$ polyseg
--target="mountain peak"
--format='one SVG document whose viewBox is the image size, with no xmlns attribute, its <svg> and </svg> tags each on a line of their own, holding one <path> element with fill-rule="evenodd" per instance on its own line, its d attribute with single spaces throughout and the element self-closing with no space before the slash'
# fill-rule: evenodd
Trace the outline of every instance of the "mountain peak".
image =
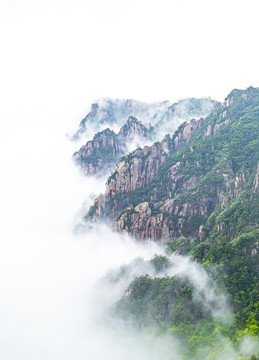
<svg viewBox="0 0 259 360">
<path fill-rule="evenodd" d="M 173 104 L 167 101 L 147 103 L 131 99 L 120 99 L 102 98 L 92 104 L 89 112 L 80 122 L 79 128 L 72 138 L 78 139 L 84 134 L 85 134 L 88 127 L 98 132 L 106 126 L 114 130 L 116 130 L 124 125 L 128 121 L 136 121 L 136 119 L 141 119 L 143 125 L 149 128 L 150 126 L 155 127 L 160 130 L 161 128 L 167 127 L 166 133 L 172 134 L 180 124 L 181 122 L 190 120 L 193 118 L 197 119 L 208 116 L 217 102 L 209 98 L 189 98 L 181 100 Z"/>
<path fill-rule="evenodd" d="M 234 103 L 234 102 L 242 100 L 242 99 L 246 101 L 252 100 L 256 95 L 259 95 L 259 88 L 255 88 L 251 86 L 244 90 L 240 89 L 235 89 L 231 91 L 229 95 L 225 98 L 224 106 L 227 107 L 228 107 Z"/>
<path fill-rule="evenodd" d="M 138 122 L 139 123 L 138 119 L 135 117 L 131 115 L 130 115 L 127 120 L 127 123 L 137 123 Z"/>
<path fill-rule="evenodd" d="M 118 136 L 122 138 L 126 141 L 130 141 L 132 139 L 136 136 L 141 137 L 147 137 L 148 133 L 148 131 L 147 127 L 142 124 L 137 118 L 133 116 L 129 116 L 125 125 L 122 126 L 118 134 Z"/>
</svg>

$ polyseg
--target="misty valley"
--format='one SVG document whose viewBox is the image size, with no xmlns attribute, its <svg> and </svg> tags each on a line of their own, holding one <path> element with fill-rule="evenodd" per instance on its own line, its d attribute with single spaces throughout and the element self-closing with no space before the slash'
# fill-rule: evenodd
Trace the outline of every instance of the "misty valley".
<svg viewBox="0 0 259 360">
<path fill-rule="evenodd" d="M 86 185 L 84 204 L 77 219 L 74 236 L 87 244 L 89 255 L 87 269 L 94 274 L 88 289 L 86 304 L 89 312 L 86 323 L 89 329 L 89 359 L 145 359 L 254 360 L 259 359 L 259 188 L 259 88 L 250 87 L 244 90 L 232 90 L 223 103 L 207 98 L 187 98 L 171 105 L 168 101 L 148 104 L 132 100 L 114 100 L 106 98 L 95 102 L 70 140 L 77 149 L 73 155 L 73 161 L 82 175 L 81 182 Z"/>
</svg>

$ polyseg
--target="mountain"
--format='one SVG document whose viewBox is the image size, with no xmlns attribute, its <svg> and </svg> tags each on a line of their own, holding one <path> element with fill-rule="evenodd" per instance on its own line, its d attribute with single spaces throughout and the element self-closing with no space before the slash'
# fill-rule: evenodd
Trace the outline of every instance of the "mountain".
<svg viewBox="0 0 259 360">
<path fill-rule="evenodd" d="M 165 246 L 167 256 L 156 255 L 151 261 L 154 268 L 152 272 L 145 270 L 151 263 L 142 265 L 143 272 L 136 275 L 128 285 L 123 295 L 115 304 L 113 310 L 114 315 L 132 322 L 149 336 L 152 332 L 169 335 L 181 340 L 184 359 L 210 360 L 223 359 L 259 359 L 259 166 L 259 88 L 251 87 L 245 90 L 234 89 L 221 104 L 217 104 L 207 117 L 184 122 L 178 128 L 173 135 L 166 135 L 162 140 L 134 151 L 122 157 L 107 181 L 105 193 L 97 198 L 85 217 L 85 221 L 105 221 L 111 224 L 115 231 L 129 234 L 139 240 L 151 239 Z M 128 272 L 126 267 L 118 272 L 118 279 Z M 177 260 L 185 266 L 176 267 Z M 132 263 L 128 267 L 132 273 Z"/>
<path fill-rule="evenodd" d="M 112 169 L 122 156 L 129 152 L 129 148 L 132 143 L 137 144 L 144 141 L 148 138 L 149 130 L 140 122 L 134 117 L 130 116 L 117 134 L 108 128 L 96 134 L 91 141 L 89 141 L 76 152 L 74 153 L 73 158 L 76 164 L 80 166 L 83 171 L 86 175 L 102 175 L 112 170 Z"/>
<path fill-rule="evenodd" d="M 172 104 L 168 101 L 159 102 L 150 104 L 130 99 L 117 99 L 103 98 L 92 104 L 90 112 L 82 119 L 79 125 L 79 128 L 73 136 L 73 139 L 81 138 L 87 132 L 89 128 L 93 129 L 97 132 L 101 131 L 108 127 L 112 130 L 116 130 L 122 127 L 130 116 L 133 116 L 143 123 L 147 128 L 156 126 L 155 131 L 157 133 L 160 128 L 166 126 L 168 130 L 164 135 L 167 133 L 172 133 L 181 122 L 207 116 L 211 111 L 217 102 L 209 98 L 200 98 L 202 99 L 189 98 L 181 100 L 177 103 Z"/>
<path fill-rule="evenodd" d="M 75 163 L 81 167 L 86 175 L 102 175 L 112 170 L 120 158 L 136 148 L 162 139 L 168 133 L 173 133 L 179 124 L 184 121 L 208 115 L 217 102 L 207 98 L 201 99 L 193 99 L 185 99 L 171 105 L 167 101 L 160 103 L 147 104 L 131 100 L 118 100 L 104 99 L 92 105 L 91 110 L 87 116 L 81 121 L 79 129 L 76 133 L 73 138 L 77 139 L 81 137 L 90 129 L 97 132 L 95 136 L 78 150 L 73 156 Z M 118 132 L 115 130 L 120 128 Z"/>
<path fill-rule="evenodd" d="M 250 88 L 245 91 L 234 90 L 226 99 L 225 103 L 219 106 L 205 119 L 194 120 L 182 124 L 172 137 L 168 136 L 150 147 L 146 146 L 142 149 L 138 149 L 121 159 L 107 182 L 105 194 L 100 196 L 95 203 L 95 216 L 108 217 L 114 224 L 116 231 L 127 232 L 141 239 L 150 238 L 154 240 L 170 239 L 182 236 L 192 238 L 199 235 L 204 240 L 215 225 L 219 232 L 226 233 L 231 239 L 239 234 L 241 218 L 248 219 L 244 212 L 240 212 L 240 201 L 243 205 L 249 197 L 249 206 L 254 205 L 256 211 L 253 218 L 249 215 L 249 225 L 252 229 L 257 220 L 258 184 L 258 89 Z M 239 212 L 239 221 L 229 231 L 223 219 L 231 208 L 232 213 Z"/>
</svg>

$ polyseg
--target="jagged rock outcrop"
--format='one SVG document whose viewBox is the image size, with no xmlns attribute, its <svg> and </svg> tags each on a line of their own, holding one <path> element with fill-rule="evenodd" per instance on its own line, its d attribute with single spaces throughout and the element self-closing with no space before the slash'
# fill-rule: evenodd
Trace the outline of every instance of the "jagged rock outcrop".
<svg viewBox="0 0 259 360">
<path fill-rule="evenodd" d="M 182 125 L 172 137 L 166 137 L 163 143 L 157 143 L 152 146 L 135 151 L 122 159 L 107 184 L 106 193 L 97 199 L 88 217 L 96 221 L 104 216 L 112 221 L 115 231 L 130 234 L 138 240 L 151 239 L 157 241 L 166 241 L 166 254 L 183 255 L 185 258 L 156 256 L 148 264 L 152 266 L 156 264 L 155 271 L 149 274 L 142 262 L 138 262 L 142 272 L 135 274 L 120 300 L 114 305 L 115 313 L 123 319 L 129 319 L 142 328 L 162 330 L 179 337 L 187 350 L 183 358 L 200 358 L 202 354 L 215 356 L 219 355 L 217 342 L 211 346 L 211 340 L 218 334 L 219 324 L 224 333 L 224 341 L 231 345 L 231 339 L 235 338 L 234 349 L 245 335 L 255 339 L 259 323 L 258 317 L 259 231 L 258 224 L 259 212 L 259 89 L 250 88 L 245 91 L 235 90 L 227 97 L 225 103 L 219 106 L 205 119 L 191 126 L 187 123 Z M 119 269 L 117 275 L 110 278 L 118 282 L 132 274 L 132 264 Z M 229 307 L 229 303 L 234 313 L 225 317 Z M 255 350 L 250 359 L 258 358 Z M 150 155 L 151 149 L 155 152 L 155 159 Z M 230 317 L 234 322 L 226 322 Z M 199 272 L 199 262 L 202 266 Z"/>
<path fill-rule="evenodd" d="M 139 204 L 135 207 L 124 213 L 115 221 L 115 230 L 121 232 L 127 232 L 139 239 L 150 239 L 158 241 L 162 239 L 166 240 L 183 236 L 190 237 L 197 236 L 200 228 L 195 226 L 195 222 L 198 222 L 207 217 L 212 213 L 216 205 L 216 201 L 215 198 L 204 196 L 194 204 L 192 201 L 181 204 L 181 199 L 167 199 L 160 207 L 159 204 L 155 204 L 155 208 L 152 213 L 147 202 Z"/>
<path fill-rule="evenodd" d="M 135 137 L 144 138 L 148 137 L 149 132 L 146 126 L 145 126 L 133 116 L 130 116 L 127 120 L 126 124 L 122 126 L 119 132 L 118 131 L 118 136 L 121 141 L 125 141 L 126 143 L 130 141 L 134 140 Z"/>
<path fill-rule="evenodd" d="M 182 124 L 176 132 L 173 137 L 168 136 L 162 141 L 135 151 L 122 159 L 107 182 L 105 194 L 100 196 L 95 205 L 96 209 L 87 217 L 96 220 L 103 217 L 108 218 L 114 223 L 115 230 L 121 232 L 127 232 L 140 239 L 150 238 L 157 241 L 163 239 L 170 239 L 183 236 L 189 238 L 198 237 L 202 241 L 209 242 L 208 233 L 213 228 L 231 238 L 238 235 L 242 224 L 247 223 L 250 227 L 254 226 L 258 220 L 258 166 L 259 150 L 258 146 L 259 128 L 259 89 L 250 88 L 245 91 L 236 90 L 232 92 L 223 105 L 219 106 L 205 119 Z M 251 215 L 245 211 L 246 206 L 254 207 Z"/>
<path fill-rule="evenodd" d="M 115 169 L 114 175 L 109 179 L 107 184 L 106 189 L 105 195 L 111 197 L 118 192 L 128 192 L 133 191 L 137 188 L 147 186 L 158 172 L 161 167 L 165 162 L 168 154 L 164 150 L 163 143 L 158 143 L 150 147 L 146 145 L 142 151 L 142 149 L 138 149 L 131 155 L 126 156 L 124 159 L 119 162 Z"/>
<path fill-rule="evenodd" d="M 152 211 L 149 206 L 148 202 L 138 204 L 133 210 L 132 207 L 127 208 L 125 213 L 116 221 L 115 226 L 115 230 L 119 232 L 125 232 L 129 233 L 135 237 L 141 239 L 148 239 L 146 238 L 155 239 L 161 239 L 169 237 L 169 229 L 167 225 L 167 221 L 163 221 L 163 214 L 152 215 Z"/>
<path fill-rule="evenodd" d="M 183 147 L 183 146 L 189 142 L 193 135 L 193 134 L 197 132 L 201 125 L 204 120 L 202 118 L 198 120 L 197 121 L 193 119 L 188 123 L 186 122 L 181 126 L 183 126 L 182 131 L 178 131 L 180 132 L 174 137 L 174 148 L 176 151 Z"/>
<path fill-rule="evenodd" d="M 199 99 L 191 98 L 183 99 L 176 103 L 172 104 L 168 101 L 159 102 L 150 104 L 130 99 L 117 99 L 103 98 L 92 104 L 90 111 L 81 121 L 77 132 L 73 135 L 73 139 L 78 139 L 84 135 L 89 128 L 94 129 L 96 133 L 107 127 L 113 130 L 124 125 L 128 117 L 132 116 L 142 121 L 142 122 L 148 129 L 151 125 L 153 129 L 152 137 L 154 141 L 161 140 L 161 129 L 163 133 L 162 137 L 167 133 L 172 134 L 183 121 L 189 121 L 192 119 L 198 119 L 202 117 L 206 117 L 213 109 L 217 102 L 209 98 L 203 98 Z"/>
<path fill-rule="evenodd" d="M 254 188 L 254 191 L 257 192 L 258 192 L 259 186 L 259 162 L 258 160 L 257 167 L 257 168 L 253 184 Z"/>
<path fill-rule="evenodd" d="M 171 104 L 167 101 L 149 104 L 131 99 L 119 99 L 103 98 L 92 104 L 90 112 L 81 120 L 78 131 L 74 134 L 73 138 L 76 139 L 80 138 L 86 132 L 89 127 L 93 128 L 97 132 L 106 126 L 114 130 L 114 128 L 122 127 L 130 116 L 140 119 L 146 127 L 160 120 Z M 209 103 L 213 103 L 213 100 L 208 100 Z"/>
<path fill-rule="evenodd" d="M 197 130 L 204 119 L 196 120 L 198 121 L 193 120 L 189 123 L 185 122 L 180 128 L 176 135 L 172 138 L 168 135 L 160 142 L 155 143 L 152 147 L 146 146 L 142 149 L 137 149 L 136 151 L 125 157 L 118 163 L 113 174 L 110 178 L 107 183 L 105 194 L 108 197 L 112 197 L 117 193 L 133 191 L 138 188 L 147 186 L 158 173 L 160 169 L 165 163 L 168 156 L 168 152 L 174 149 L 179 150 L 181 147 L 189 142 L 192 136 Z M 179 170 L 180 163 L 178 162 L 170 168 L 173 182 L 177 182 L 179 179 L 175 175 L 175 170 Z"/>
<path fill-rule="evenodd" d="M 117 134 L 108 128 L 96 134 L 93 139 L 81 147 L 80 150 L 74 153 L 73 158 L 76 164 L 80 166 L 86 175 L 101 175 L 106 173 L 114 167 L 119 158 L 128 152 L 127 143 L 132 142 L 143 141 L 148 135 L 148 129 L 139 121 L 135 117 L 130 116 L 125 124 Z"/>
<path fill-rule="evenodd" d="M 138 149 L 129 155 L 124 157 L 117 165 L 113 173 L 108 180 L 106 186 L 105 194 L 100 196 L 96 206 L 98 209 L 98 213 L 106 216 L 106 210 L 107 204 L 111 201 L 113 201 L 113 207 L 111 212 L 109 212 L 109 217 L 114 220 L 120 210 L 121 211 L 129 202 L 129 198 L 126 197 L 123 201 L 119 201 L 116 199 L 116 195 L 125 193 L 126 194 L 133 193 L 139 188 L 144 188 L 150 184 L 166 162 L 170 151 L 173 151 L 175 136 L 172 140 L 170 136 L 166 136 L 162 142 L 156 142 L 152 147 L 146 146 L 142 149 Z M 184 176 L 180 174 L 180 170 L 183 166 L 183 162 L 178 162 L 169 168 L 168 173 L 171 179 L 171 189 L 167 191 L 168 196 L 182 184 L 182 180 Z M 178 139 L 182 139 L 178 143 L 178 148 L 189 142 L 194 131 L 189 133 L 190 125 L 189 123 L 183 123 L 177 133 Z M 183 185 L 186 189 L 192 187 L 196 179 L 190 179 Z M 197 121 L 198 126 L 194 126 L 196 121 L 192 121 L 193 129 L 198 129 L 203 120 L 201 119 Z"/>
<path fill-rule="evenodd" d="M 77 165 L 81 167 L 86 175 L 101 175 L 108 172 L 115 165 L 119 158 L 140 145 L 145 146 L 147 142 L 161 140 L 168 133 L 173 134 L 179 124 L 184 120 L 189 120 L 208 115 L 210 111 L 214 108 L 216 102 L 210 99 L 184 99 L 172 105 L 167 101 L 159 103 L 147 104 L 131 100 L 119 100 L 103 99 L 91 105 L 90 111 L 85 118 L 81 121 L 80 126 L 73 138 L 78 140 L 86 131 L 88 127 L 97 131 L 101 129 L 106 125 L 108 129 L 100 131 L 93 139 L 79 149 L 74 155 L 74 159 Z M 191 121 L 189 125 L 185 127 L 185 133 L 181 134 L 181 138 L 175 138 L 175 145 L 176 149 L 180 148 L 190 135 L 197 130 L 198 123 Z M 115 137 L 111 130 L 119 125 L 121 128 L 119 132 Z M 101 142 L 99 137 L 106 137 L 106 141 Z M 137 120 L 137 118 L 143 120 L 143 123 Z"/>
<path fill-rule="evenodd" d="M 175 145 L 176 149 L 180 148 L 186 140 L 188 140 L 197 129 L 198 124 L 193 119 L 208 115 L 211 110 L 215 106 L 216 102 L 210 99 L 184 99 L 172 105 L 167 101 L 159 103 L 147 104 L 131 100 L 119 100 L 103 99 L 96 103 L 92 104 L 91 109 L 87 116 L 81 121 L 79 129 L 73 137 L 74 139 L 78 139 L 89 129 L 99 131 L 92 140 L 83 145 L 74 155 L 75 163 L 81 167 L 86 175 L 101 175 L 110 171 L 115 165 L 120 157 L 134 150 L 140 146 L 142 147 L 156 141 L 161 141 L 166 134 L 173 134 L 177 127 L 182 121 L 191 120 L 189 124 L 184 127 L 184 133 L 181 134 L 181 138 L 175 138 Z M 120 131 L 116 134 L 114 132 L 121 125 Z M 107 130 L 103 130 L 106 125 Z M 99 138 L 105 138 L 103 141 Z"/>
<path fill-rule="evenodd" d="M 73 158 L 76 164 L 80 166 L 84 172 L 88 175 L 93 175 L 97 173 L 102 174 L 108 169 L 112 167 L 114 163 L 122 156 L 123 152 L 120 144 L 115 133 L 109 129 L 107 129 L 99 133 L 94 136 L 93 140 L 87 142 L 86 145 L 83 145 L 80 150 L 73 154 Z"/>
</svg>

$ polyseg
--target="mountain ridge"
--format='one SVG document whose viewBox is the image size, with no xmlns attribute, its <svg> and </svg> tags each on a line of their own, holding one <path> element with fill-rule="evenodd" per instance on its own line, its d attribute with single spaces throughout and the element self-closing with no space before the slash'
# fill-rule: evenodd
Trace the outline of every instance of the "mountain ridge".
<svg viewBox="0 0 259 360">
<path fill-rule="evenodd" d="M 73 159 L 76 165 L 80 167 L 86 175 L 101 175 L 105 174 L 111 170 L 119 159 L 128 152 L 129 143 L 131 142 L 136 143 L 141 140 L 142 141 L 148 137 L 148 129 L 139 121 L 134 116 L 129 116 L 125 124 L 120 129 L 118 133 L 116 133 L 109 128 L 99 132 L 76 152 L 73 155 Z"/>
<path fill-rule="evenodd" d="M 79 138 L 86 132 L 88 127 L 96 130 L 95 136 L 79 149 L 73 156 L 74 161 L 83 171 L 87 175 L 103 175 L 108 173 L 116 164 L 120 157 L 125 155 L 140 146 L 148 145 L 156 141 L 160 141 L 167 133 L 172 133 L 183 120 L 187 121 L 192 121 L 192 119 L 206 115 L 212 110 L 216 103 L 215 101 L 208 98 L 198 99 L 192 98 L 188 98 L 171 105 L 167 102 L 146 104 L 132 100 L 119 100 L 103 99 L 100 104 L 96 103 L 92 104 L 91 110 L 85 118 L 81 121 L 79 129 L 73 139 Z"/>
<path fill-rule="evenodd" d="M 250 109 L 256 97 L 258 101 L 258 93 L 251 88 L 244 92 L 233 91 L 226 99 L 223 105 L 218 107 L 207 119 L 193 120 L 189 123 L 182 124 L 172 137 L 168 137 L 161 142 L 156 143 L 150 147 L 139 149 L 121 159 L 111 177 L 107 181 L 105 194 L 101 196 L 99 212 L 110 217 L 112 221 L 116 220 L 114 225 L 116 230 L 132 233 L 132 229 L 147 227 L 146 232 L 138 231 L 138 237 L 142 239 L 150 238 L 157 241 L 163 233 L 163 237 L 166 233 L 169 238 L 181 236 L 194 237 L 198 235 L 200 226 L 205 224 L 203 218 L 211 215 L 218 204 L 222 201 L 222 206 L 226 206 L 229 197 L 235 198 L 243 188 L 250 181 L 246 170 L 238 172 L 238 157 L 233 154 L 233 149 L 229 148 L 224 157 L 216 143 L 225 134 L 226 140 L 231 141 L 231 128 L 235 129 L 239 143 L 234 145 L 238 149 L 242 143 L 255 148 L 255 155 L 259 154 L 253 141 L 257 142 L 258 123 L 254 121 L 245 125 L 248 129 L 251 139 L 238 136 L 238 123 L 243 116 L 251 117 Z M 148 228 L 159 225 L 161 227 L 156 236 L 150 232 Z M 240 100 L 246 107 L 238 115 L 238 120 L 234 118 L 241 107 Z M 167 220 L 169 216 L 178 217 L 177 226 L 175 223 L 176 219 Z M 230 196 L 230 186 L 236 187 Z M 253 116 L 257 116 L 257 108 L 255 108 Z M 142 194 L 141 201 L 135 200 Z M 258 165 L 255 161 L 252 171 Z M 201 194 L 197 201 L 197 191 Z M 186 232 L 187 227 L 193 228 Z M 147 201 L 152 205 L 147 207 Z M 160 195 L 153 194 L 160 191 Z M 222 158 L 214 158 L 220 155 Z M 133 223 L 138 225 L 132 227 Z M 192 223 L 188 222 L 193 218 Z M 224 146 L 228 146 L 227 142 Z"/>
<path fill-rule="evenodd" d="M 161 102 L 151 103 L 146 103 L 131 99 L 120 99 L 102 98 L 93 103 L 89 112 L 81 121 L 79 125 L 79 128 L 71 138 L 75 140 L 79 139 L 86 133 L 88 127 L 93 127 L 96 132 L 101 131 L 108 127 L 112 130 L 116 130 L 124 125 L 129 116 L 133 116 L 143 123 L 148 128 L 151 126 L 161 127 L 161 124 L 166 123 L 169 121 L 175 120 L 175 127 L 172 131 L 182 122 L 186 120 L 188 121 L 192 119 L 207 116 L 208 114 L 218 102 L 209 98 L 189 98 L 183 99 L 173 104 L 166 100 Z"/>
<path fill-rule="evenodd" d="M 138 241 L 152 240 L 160 244 L 161 251 L 165 248 L 166 256 L 156 254 L 147 264 L 141 259 L 137 261 L 139 268 L 143 263 L 143 268 L 128 285 L 120 299 L 113 305 L 113 315 L 130 322 L 147 333 L 164 334 L 182 340 L 184 359 L 216 360 L 227 354 L 225 358 L 244 360 L 256 360 L 259 356 L 259 192 L 259 88 L 251 87 L 245 90 L 233 89 L 222 104 L 218 103 L 207 117 L 182 123 L 173 135 L 166 135 L 162 140 L 135 150 L 121 158 L 106 183 L 106 190 L 94 202 L 83 220 L 92 222 L 107 221 L 117 232 L 129 234 Z M 115 277 L 117 282 L 137 265 L 131 264 L 122 268 Z M 197 266 L 207 279 L 201 289 Z M 187 265 L 173 272 L 174 261 Z M 151 263 L 156 273 L 146 274 Z M 249 348 L 244 358 L 243 344 Z"/>
</svg>

